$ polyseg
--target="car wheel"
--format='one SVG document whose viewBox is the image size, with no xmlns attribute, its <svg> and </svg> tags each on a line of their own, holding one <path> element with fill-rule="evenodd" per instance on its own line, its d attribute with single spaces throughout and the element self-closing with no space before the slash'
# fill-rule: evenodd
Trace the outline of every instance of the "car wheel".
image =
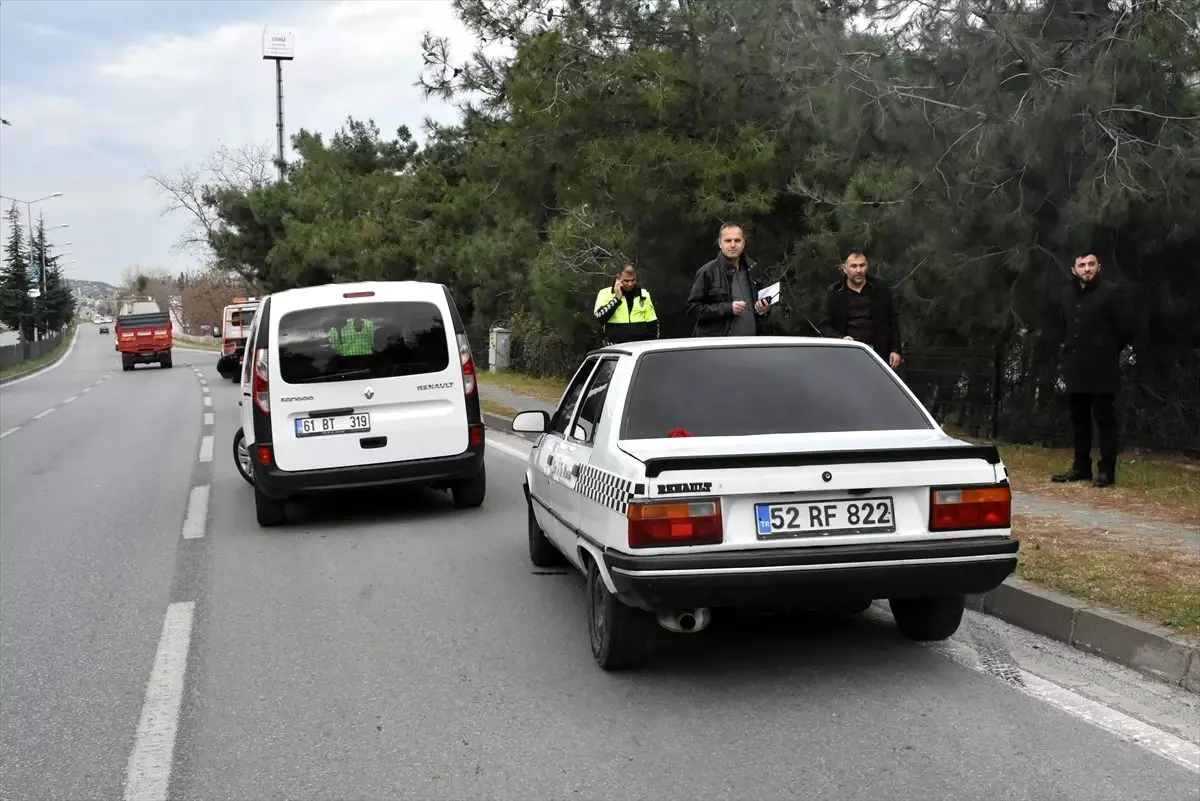
<svg viewBox="0 0 1200 801">
<path fill-rule="evenodd" d="M 456 508 L 473 508 L 481 506 L 485 498 L 486 492 L 486 469 L 481 465 L 478 474 L 472 478 L 457 482 L 451 490 Z"/>
<path fill-rule="evenodd" d="M 168 369 L 173 367 L 173 358 L 169 356 L 159 361 L 162 368 Z"/>
<path fill-rule="evenodd" d="M 961 622 L 966 599 L 962 596 L 893 599 L 888 601 L 899 631 L 909 639 L 917 641 L 933 641 L 947 639 L 956 632 Z"/>
<path fill-rule="evenodd" d="M 250 457 L 250 453 L 245 441 L 244 428 L 239 427 L 233 439 L 233 452 L 234 460 L 239 472 L 246 481 L 253 486 L 255 482 Z"/>
<path fill-rule="evenodd" d="M 607 589 L 594 561 L 589 559 L 587 563 L 587 610 L 591 650 L 597 665 L 608 672 L 636 667 L 643 661 L 648 650 L 650 637 L 647 614 L 623 603 Z"/>
<path fill-rule="evenodd" d="M 254 488 L 255 498 L 255 504 L 257 521 L 261 527 L 273 527 L 282 525 L 287 522 L 285 500 L 267 497 L 256 484 Z"/>
<path fill-rule="evenodd" d="M 528 540 L 530 560 L 535 567 L 552 567 L 564 564 L 566 560 L 559 550 L 552 544 L 538 524 L 532 506 L 532 502 L 528 502 L 527 506 L 528 522 Z"/>
</svg>

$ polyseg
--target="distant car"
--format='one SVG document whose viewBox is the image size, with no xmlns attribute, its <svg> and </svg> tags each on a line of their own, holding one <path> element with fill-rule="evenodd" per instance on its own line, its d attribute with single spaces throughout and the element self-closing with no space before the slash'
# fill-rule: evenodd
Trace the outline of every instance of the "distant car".
<svg viewBox="0 0 1200 801">
<path fill-rule="evenodd" d="M 577 369 L 555 412 L 525 411 L 512 418 L 513 431 L 541 435 L 531 450 L 525 472 L 529 557 L 537 568 L 568 563 L 586 576 L 588 625 L 593 659 L 605 670 L 633 667 L 645 656 L 656 627 L 681 635 L 706 628 L 713 608 L 827 607 L 853 614 L 886 597 L 901 634 L 919 641 L 951 637 L 961 622 L 966 595 L 991 591 L 1015 570 L 1019 545 L 1011 531 L 1011 497 L 1007 473 L 995 446 L 968 444 L 945 434 L 908 388 L 873 351 L 854 341 L 781 337 L 661 339 L 593 350 Z"/>
<path fill-rule="evenodd" d="M 423 282 L 363 282 L 292 289 L 266 296 L 250 324 L 241 376 L 241 428 L 234 436 L 233 451 L 240 473 L 254 487 L 256 515 L 261 527 L 286 523 L 285 500 L 340 489 L 422 484 L 450 490 L 457 507 L 479 507 L 485 498 L 484 430 L 474 363 L 463 322 L 445 285 Z"/>
<path fill-rule="evenodd" d="M 99 334 L 110 334 L 110 326 L 107 324 L 101 324 L 99 328 Z"/>
</svg>

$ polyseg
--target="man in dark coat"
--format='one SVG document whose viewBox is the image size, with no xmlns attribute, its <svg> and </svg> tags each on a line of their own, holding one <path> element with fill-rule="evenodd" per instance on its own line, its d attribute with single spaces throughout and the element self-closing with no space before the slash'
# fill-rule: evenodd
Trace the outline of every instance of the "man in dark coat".
<svg viewBox="0 0 1200 801">
<path fill-rule="evenodd" d="M 897 309 L 889 287 L 881 281 L 867 277 L 868 260 L 863 251 L 855 248 L 848 253 L 843 269 L 846 277 L 827 288 L 822 303 L 819 329 L 824 336 L 860 341 L 869 346 L 895 370 L 901 362 L 900 334 Z"/>
<path fill-rule="evenodd" d="M 760 334 L 760 324 L 774 307 L 769 299 L 758 300 L 758 293 L 762 288 L 755 272 L 756 263 L 744 254 L 745 236 L 743 228 L 735 224 L 725 224 L 719 231 L 718 242 L 720 253 L 697 270 L 686 303 L 687 312 L 694 322 L 694 336 L 754 336 Z"/>
<path fill-rule="evenodd" d="M 1100 457 L 1094 486 L 1103 487 L 1114 485 L 1118 446 L 1118 424 L 1115 408 L 1115 397 L 1120 385 L 1119 356 L 1124 347 L 1133 341 L 1136 325 L 1128 294 L 1121 285 L 1102 277 L 1100 261 L 1092 252 L 1085 252 L 1075 258 L 1071 282 L 1054 294 L 1049 329 L 1055 343 L 1061 346 L 1062 375 L 1069 400 L 1075 454 L 1072 469 L 1051 478 L 1058 483 L 1092 480 L 1092 420 L 1094 416 L 1098 434 Z"/>
</svg>

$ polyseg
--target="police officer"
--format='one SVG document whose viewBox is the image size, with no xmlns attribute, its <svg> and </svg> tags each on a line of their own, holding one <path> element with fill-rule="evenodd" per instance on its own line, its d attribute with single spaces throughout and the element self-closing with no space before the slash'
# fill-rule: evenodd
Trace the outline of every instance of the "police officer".
<svg viewBox="0 0 1200 801">
<path fill-rule="evenodd" d="M 649 292 L 639 286 L 636 267 L 631 263 L 626 263 L 611 288 L 605 287 L 598 292 L 595 303 L 594 316 L 596 320 L 603 323 L 607 342 L 618 343 L 659 338 L 659 325 L 653 302 Z"/>
</svg>

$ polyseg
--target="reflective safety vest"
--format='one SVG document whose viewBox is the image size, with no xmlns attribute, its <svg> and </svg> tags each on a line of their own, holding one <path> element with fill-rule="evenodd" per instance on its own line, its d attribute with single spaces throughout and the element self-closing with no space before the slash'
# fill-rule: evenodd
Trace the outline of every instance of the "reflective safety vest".
<svg viewBox="0 0 1200 801">
<path fill-rule="evenodd" d="M 629 300 L 624 296 L 620 296 L 618 306 L 604 322 L 608 325 L 615 325 L 633 323 L 648 323 L 658 321 L 653 302 L 647 290 L 641 289 L 639 295 L 634 299 L 631 310 Z M 611 287 L 605 287 L 598 292 L 595 304 L 594 312 L 598 317 L 614 300 L 619 300 Z"/>
</svg>

